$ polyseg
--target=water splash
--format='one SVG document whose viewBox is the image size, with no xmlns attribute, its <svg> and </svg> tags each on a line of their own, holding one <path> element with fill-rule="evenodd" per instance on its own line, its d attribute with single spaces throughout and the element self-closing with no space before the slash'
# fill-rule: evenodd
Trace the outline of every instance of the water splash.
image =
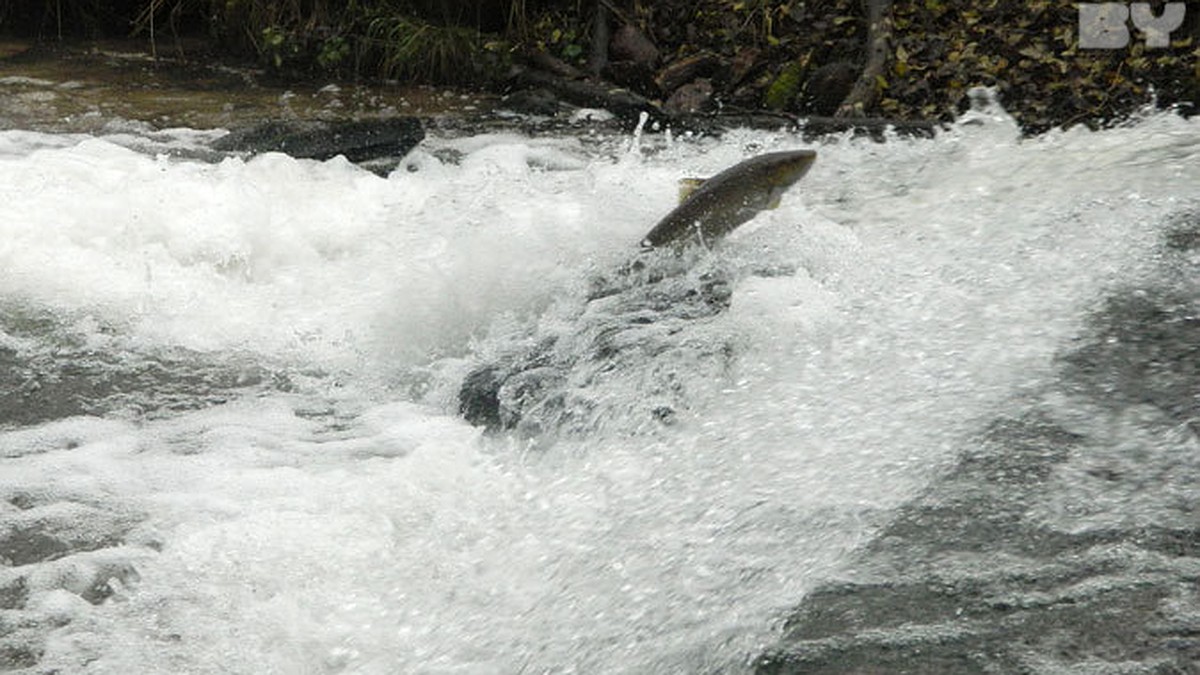
<svg viewBox="0 0 1200 675">
<path fill-rule="evenodd" d="M 679 176 L 710 174 L 753 153 L 802 145 L 789 134 L 739 131 L 719 141 L 677 142 L 634 163 L 620 160 L 628 139 L 593 147 L 567 139 L 436 139 L 385 180 L 341 162 L 304 162 L 277 155 L 211 166 L 140 155 L 104 140 L 0 133 L 0 286 L 4 299 L 108 331 L 118 349 L 186 347 L 210 354 L 249 352 L 292 367 L 333 366 L 281 389 L 254 390 L 222 406 L 147 418 L 61 421 L 3 433 L 0 517 L 60 524 L 65 555 L 0 569 L 0 589 L 26 588 L 17 611 L 30 629 L 16 637 L 42 668 L 79 672 L 731 672 L 740 669 L 773 636 L 773 623 L 954 457 L 979 423 L 1052 376 L 1051 359 L 1108 287 L 1149 267 L 1170 216 L 1198 205 L 1197 123 L 1162 114 L 1126 128 L 1018 140 L 1009 120 L 966 121 L 932 141 L 831 140 L 803 185 L 713 253 L 712 263 L 732 271 L 728 309 L 662 338 L 675 356 L 706 344 L 730 344 L 728 362 L 715 371 L 648 354 L 578 385 L 613 406 L 654 404 L 640 378 L 667 363 L 683 379 L 689 408 L 673 425 L 641 428 L 618 415 L 588 434 L 534 453 L 519 437 L 484 435 L 458 418 L 438 392 L 452 391 L 464 373 L 459 357 L 501 348 L 514 335 L 580 329 L 561 308 L 585 302 L 588 277 L 624 262 L 647 227 L 670 208 Z M 12 358 L 32 358 L 47 346 L 36 325 L 17 336 L 9 323 L 2 343 Z M 414 365 L 430 368 L 424 401 L 389 386 Z M 80 582 L 107 583 L 107 599 L 95 605 L 74 592 Z M 786 274 L 749 274 L 759 264 Z M 124 560 L 139 576 L 114 574 Z"/>
</svg>

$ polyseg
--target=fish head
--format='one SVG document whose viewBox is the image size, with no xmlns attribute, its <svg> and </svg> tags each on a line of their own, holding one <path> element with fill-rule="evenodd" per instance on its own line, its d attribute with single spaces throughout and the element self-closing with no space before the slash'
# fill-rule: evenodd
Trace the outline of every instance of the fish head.
<svg viewBox="0 0 1200 675">
<path fill-rule="evenodd" d="M 784 193 L 808 172 L 815 160 L 817 154 L 811 150 L 797 150 L 771 153 L 756 158 L 762 162 L 760 167 L 761 175 L 759 182 L 760 188 L 766 192 L 765 208 L 772 209 L 777 208 Z"/>
<path fill-rule="evenodd" d="M 780 205 L 784 194 L 809 171 L 817 155 L 811 149 L 770 153 L 753 158 L 737 180 L 741 183 L 740 188 L 731 191 L 740 194 L 740 206 L 735 221 L 740 222 L 748 220 L 761 211 L 777 209 Z"/>
</svg>

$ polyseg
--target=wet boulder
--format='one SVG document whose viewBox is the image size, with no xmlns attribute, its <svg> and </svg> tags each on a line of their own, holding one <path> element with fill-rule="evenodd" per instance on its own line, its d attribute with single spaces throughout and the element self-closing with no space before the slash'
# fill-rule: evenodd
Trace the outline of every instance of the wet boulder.
<svg viewBox="0 0 1200 675">
<path fill-rule="evenodd" d="M 235 129 L 212 144 L 213 148 L 222 152 L 253 155 L 269 152 L 282 152 L 296 158 L 327 160 L 342 154 L 351 162 L 359 163 L 403 157 L 424 138 L 424 129 L 419 119 L 411 117 L 397 117 L 388 119 L 327 121 L 313 120 L 275 120 L 244 128 Z"/>
<path fill-rule="evenodd" d="M 546 328 L 536 329 L 477 361 L 463 381 L 458 394 L 459 411 L 469 422 L 493 430 L 514 430 L 526 437 L 590 431 L 618 417 L 629 425 L 670 423 L 678 409 L 687 408 L 689 378 L 710 379 L 726 367 L 733 348 L 721 337 L 704 334 L 704 324 L 730 306 L 734 271 L 713 263 L 688 269 L 687 263 L 666 252 L 640 259 L 609 275 L 592 277 L 585 297 L 566 302 Z"/>
</svg>

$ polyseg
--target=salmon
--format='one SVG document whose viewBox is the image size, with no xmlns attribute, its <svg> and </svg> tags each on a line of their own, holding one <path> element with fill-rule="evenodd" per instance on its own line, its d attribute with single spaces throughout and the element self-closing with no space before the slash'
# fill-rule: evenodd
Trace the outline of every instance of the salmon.
<svg viewBox="0 0 1200 675">
<path fill-rule="evenodd" d="M 640 245 L 646 248 L 695 244 L 710 245 L 756 216 L 761 210 L 777 208 L 783 194 L 806 174 L 815 160 L 817 154 L 812 150 L 795 150 L 769 153 L 747 159 L 703 182 L 645 236 Z"/>
</svg>

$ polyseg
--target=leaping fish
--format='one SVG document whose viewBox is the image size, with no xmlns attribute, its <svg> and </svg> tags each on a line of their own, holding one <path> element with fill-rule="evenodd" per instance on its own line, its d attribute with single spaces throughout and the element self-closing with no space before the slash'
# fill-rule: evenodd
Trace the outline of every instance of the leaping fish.
<svg viewBox="0 0 1200 675">
<path fill-rule="evenodd" d="M 704 181 L 646 235 L 640 244 L 646 248 L 693 243 L 711 244 L 756 216 L 761 210 L 777 208 L 783 194 L 806 174 L 815 160 L 817 154 L 812 150 L 795 150 L 769 153 L 753 157 L 737 164 Z"/>
</svg>

